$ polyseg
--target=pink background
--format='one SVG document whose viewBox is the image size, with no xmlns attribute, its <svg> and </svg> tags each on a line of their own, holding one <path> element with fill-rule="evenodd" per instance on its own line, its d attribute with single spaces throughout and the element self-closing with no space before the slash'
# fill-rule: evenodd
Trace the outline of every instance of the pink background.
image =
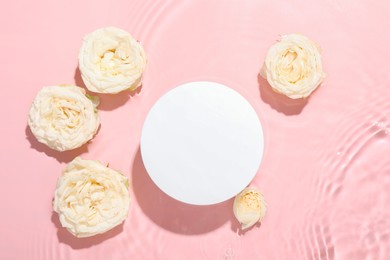
<svg viewBox="0 0 390 260">
<path fill-rule="evenodd" d="M 1 138 L 0 259 L 276 259 L 390 259 L 390 56 L 389 45 L 390 5 L 388 1 L 348 0 L 306 1 L 257 0 L 249 1 L 174 0 L 164 1 L 141 0 L 81 1 L 16 1 L 5 2 L 0 10 L 1 34 L 0 46 L 1 82 Z M 163 194 L 151 181 L 144 169 L 139 152 L 140 133 L 147 112 L 160 96 L 177 85 L 192 80 L 212 80 L 229 85 L 247 98 L 259 115 L 265 132 L 265 149 L 263 161 L 253 183 L 263 191 L 268 205 L 268 212 L 262 224 L 244 233 L 238 232 L 238 225 L 232 213 L 232 200 L 214 206 L 198 207 L 181 204 Z M 38 90 L 43 86 L 65 83 L 83 85 L 77 67 L 77 56 L 83 35 L 96 29 L 110 24 L 127 30 L 142 42 L 149 58 L 141 92 L 134 96 L 124 93 L 113 96 L 100 95 L 101 130 L 90 144 L 74 151 L 61 153 L 50 150 L 36 141 L 27 126 L 26 120 L 29 108 Z M 123 171 L 131 180 L 132 205 L 127 219 L 123 225 L 103 235 L 84 239 L 76 239 L 60 226 L 57 215 L 52 212 L 52 199 L 57 179 L 65 165 L 77 155 L 110 163 L 110 167 Z M 279 36 L 297 32 L 306 35 L 322 46 L 324 68 L 328 76 L 322 86 L 306 101 L 293 102 L 271 91 L 269 85 L 258 76 L 266 52 Z"/>
</svg>

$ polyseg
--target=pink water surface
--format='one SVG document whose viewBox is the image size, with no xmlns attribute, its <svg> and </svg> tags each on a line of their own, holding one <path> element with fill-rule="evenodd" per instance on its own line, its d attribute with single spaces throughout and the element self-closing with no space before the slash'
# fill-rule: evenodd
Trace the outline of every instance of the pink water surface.
<svg viewBox="0 0 390 260">
<path fill-rule="evenodd" d="M 314 1 L 292 0 L 219 0 L 175 0 L 47 1 L 43 0 L 27 1 L 16 0 L 4 2 L 0 11 L 1 117 L 0 259 L 240 259 L 390 259 L 390 33 L 390 2 L 383 0 L 322 0 Z M 259 115 L 265 132 L 265 148 L 263 160 L 253 184 L 263 190 L 268 206 L 268 211 L 263 223 L 244 233 L 238 232 L 238 225 L 233 216 L 231 200 L 214 206 L 196 207 L 177 202 L 162 193 L 153 183 L 145 171 L 139 152 L 140 133 L 147 112 L 161 95 L 177 85 L 192 80 L 213 80 L 230 86 L 247 98 Z M 100 95 L 101 130 L 90 144 L 74 151 L 61 153 L 50 150 L 36 141 L 27 127 L 26 120 L 30 104 L 41 86 L 65 83 L 83 85 L 77 67 L 77 56 L 83 35 L 100 27 L 114 25 L 127 30 L 142 42 L 149 58 L 141 93 L 134 95 L 124 93 L 113 96 Z M 132 205 L 127 219 L 123 225 L 105 234 L 92 238 L 76 239 L 60 226 L 57 215 L 52 211 L 52 201 L 56 180 L 64 166 L 77 155 L 110 163 L 111 167 L 123 171 L 131 180 Z M 322 45 L 324 68 L 328 76 L 322 86 L 307 101 L 293 102 L 273 92 L 265 81 L 258 77 L 266 52 L 279 36 L 297 32 L 306 35 Z"/>
</svg>

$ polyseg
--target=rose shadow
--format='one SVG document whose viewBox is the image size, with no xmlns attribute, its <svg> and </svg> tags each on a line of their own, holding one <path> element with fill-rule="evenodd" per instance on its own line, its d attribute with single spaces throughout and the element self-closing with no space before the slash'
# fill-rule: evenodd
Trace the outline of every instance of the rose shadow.
<svg viewBox="0 0 390 260">
<path fill-rule="evenodd" d="M 27 125 L 25 129 L 26 138 L 29 142 L 30 143 L 30 147 L 38 151 L 38 152 L 42 152 L 46 154 L 47 156 L 55 158 L 59 163 L 63 162 L 67 163 L 71 161 L 76 157 L 84 153 L 88 152 L 88 146 L 87 148 L 88 143 L 85 144 L 78 148 L 71 150 L 62 152 L 54 150 L 50 148 L 44 144 L 40 143 L 35 137 L 31 131 L 30 127 Z M 98 130 L 99 132 L 100 127 L 100 125 Z M 96 136 L 98 133 L 97 131 Z"/>
<path fill-rule="evenodd" d="M 144 214 L 156 224 L 164 229 L 178 234 L 191 235 L 201 234 L 210 232 L 220 227 L 227 222 L 231 221 L 233 227 L 237 221 L 234 216 L 232 207 L 233 203 L 233 199 L 228 200 L 214 205 L 200 206 L 188 204 L 178 201 L 168 196 L 157 187 L 149 176 L 144 166 L 139 147 L 134 160 L 132 171 L 132 184 L 136 200 Z"/>
<path fill-rule="evenodd" d="M 100 102 L 98 108 L 100 110 L 107 111 L 111 111 L 115 109 L 124 105 L 130 98 L 135 96 L 139 94 L 142 89 L 142 85 L 135 90 L 133 91 L 126 90 L 121 92 L 117 94 L 104 94 L 89 92 L 93 96 L 98 96 L 100 100 Z M 77 86 L 85 88 L 88 91 L 82 79 L 80 71 L 78 67 L 76 67 L 74 77 L 75 83 Z"/>
<path fill-rule="evenodd" d="M 280 94 L 273 91 L 267 80 L 263 78 L 259 73 L 258 76 L 258 82 L 260 90 L 260 94 L 263 101 L 271 106 L 275 110 L 288 116 L 300 114 L 308 102 L 308 98 L 292 99 Z"/>
<path fill-rule="evenodd" d="M 256 223 L 256 224 L 251 227 L 244 230 L 241 229 L 240 225 L 237 220 L 234 222 L 232 222 L 231 229 L 232 231 L 236 233 L 240 236 L 242 236 L 246 234 L 246 232 L 251 232 L 251 230 L 260 228 L 261 226 L 261 222 Z"/>
<path fill-rule="evenodd" d="M 59 242 L 69 245 L 73 249 L 79 249 L 88 248 L 95 245 L 102 243 L 104 241 L 116 236 L 122 232 L 123 228 L 124 222 L 112 229 L 102 234 L 97 235 L 90 237 L 82 238 L 78 238 L 74 236 L 67 230 L 61 224 L 57 213 L 53 211 L 51 218 L 52 223 L 54 224 L 57 229 L 57 237 Z"/>
</svg>

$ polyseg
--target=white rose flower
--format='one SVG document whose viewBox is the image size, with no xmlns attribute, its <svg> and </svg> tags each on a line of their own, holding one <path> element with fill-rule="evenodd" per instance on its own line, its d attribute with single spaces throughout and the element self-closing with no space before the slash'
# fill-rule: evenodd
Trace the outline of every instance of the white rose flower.
<svg viewBox="0 0 390 260">
<path fill-rule="evenodd" d="M 325 73 L 323 71 L 320 51 L 321 51 L 318 45 L 303 35 L 295 34 L 289 34 L 291 35 L 282 36 L 281 40 L 270 48 L 267 54 L 261 74 L 269 83 L 274 90 L 293 99 L 304 98 L 310 95 L 320 84 L 325 77 Z"/>
<path fill-rule="evenodd" d="M 233 211 L 235 216 L 242 226 L 242 230 L 246 229 L 252 226 L 258 222 L 262 220 L 265 215 L 266 211 L 266 204 L 263 196 L 256 188 L 252 187 L 248 187 L 235 197 L 233 207 Z"/>
<path fill-rule="evenodd" d="M 29 112 L 28 120 L 28 124 L 33 134 L 39 142 L 43 143 L 55 150 L 62 151 L 74 149 L 79 147 L 91 139 L 96 133 L 100 124 L 100 121 L 96 107 L 99 101 L 97 97 L 91 97 L 87 96 L 84 89 L 76 86 L 67 86 L 55 86 L 43 87 L 38 93 L 34 100 Z"/>
<path fill-rule="evenodd" d="M 106 232 L 107 231 L 122 223 L 127 217 L 130 204 L 130 198 L 128 188 L 128 178 L 116 171 L 105 166 L 98 161 L 90 160 L 86 160 L 76 157 L 73 161 L 69 163 L 58 180 L 54 198 L 54 211 L 58 213 L 61 224 L 71 233 L 77 237 L 87 237 Z"/>
<path fill-rule="evenodd" d="M 85 36 L 78 56 L 79 62 L 79 67 L 82 78 L 88 89 L 93 92 L 114 94 L 128 89 L 133 90 L 137 89 L 141 84 L 141 80 L 142 74 L 146 66 L 146 56 L 142 47 L 129 33 L 121 29 L 113 27 L 105 27 L 97 30 Z"/>
</svg>

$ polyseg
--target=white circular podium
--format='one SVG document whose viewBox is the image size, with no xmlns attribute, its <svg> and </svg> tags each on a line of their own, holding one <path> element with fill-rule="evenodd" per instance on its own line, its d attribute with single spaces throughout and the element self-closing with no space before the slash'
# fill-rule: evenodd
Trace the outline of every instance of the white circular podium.
<svg viewBox="0 0 390 260">
<path fill-rule="evenodd" d="M 144 123 L 140 145 L 142 158 L 146 169 L 152 180 L 163 192 L 180 201 L 196 205 L 208 205 L 222 202 L 233 197 L 246 187 L 255 176 L 260 164 L 263 153 L 264 143 L 262 127 L 255 111 L 248 101 L 235 91 L 219 83 L 202 81 L 183 84 L 173 89 L 161 97 L 151 109 Z"/>
</svg>

